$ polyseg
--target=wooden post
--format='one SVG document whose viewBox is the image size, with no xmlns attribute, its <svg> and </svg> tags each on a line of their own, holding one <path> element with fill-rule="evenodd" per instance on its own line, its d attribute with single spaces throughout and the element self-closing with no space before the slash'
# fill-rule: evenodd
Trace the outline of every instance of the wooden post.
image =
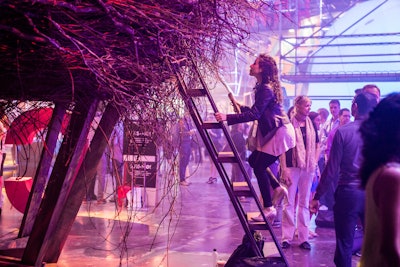
<svg viewBox="0 0 400 267">
<path fill-rule="evenodd" d="M 32 230 L 33 224 L 36 218 L 46 184 L 54 154 L 55 149 L 57 144 L 58 136 L 61 130 L 64 117 L 66 113 L 66 108 L 65 104 L 57 104 L 57 102 L 53 111 L 51 120 L 48 126 L 48 130 L 37 171 L 33 180 L 32 188 L 29 196 L 28 201 L 21 224 L 19 234 L 19 238 L 28 236 Z"/>
<path fill-rule="evenodd" d="M 50 263 L 56 263 L 61 253 L 61 251 L 79 211 L 85 192 L 85 183 L 90 184 L 91 180 L 95 179 L 95 175 L 97 170 L 97 166 L 103 154 L 113 130 L 120 117 L 118 112 L 114 106 L 108 105 L 101 119 L 83 163 L 80 168 L 75 180 L 74 180 L 68 193 L 69 194 L 64 205 L 58 207 L 59 216 L 54 216 L 55 220 L 51 224 L 52 229 L 48 233 L 46 248 L 43 251 L 43 262 Z"/>
<path fill-rule="evenodd" d="M 49 230 L 53 228 L 51 224 L 58 218 L 53 218 L 55 213 L 60 209 L 63 204 L 63 200 L 67 197 L 67 193 L 64 187 L 68 185 L 76 174 L 76 168 L 84 155 L 82 154 L 87 143 L 87 136 L 97 108 L 98 100 L 92 100 L 88 109 L 88 99 L 84 99 L 76 104 L 76 106 L 71 116 L 69 131 L 65 136 L 57 157 L 44 194 L 25 249 L 21 259 L 22 263 L 40 266 L 42 260 L 39 256 L 46 248 L 48 242 Z M 67 183 L 64 185 L 64 180 Z"/>
</svg>

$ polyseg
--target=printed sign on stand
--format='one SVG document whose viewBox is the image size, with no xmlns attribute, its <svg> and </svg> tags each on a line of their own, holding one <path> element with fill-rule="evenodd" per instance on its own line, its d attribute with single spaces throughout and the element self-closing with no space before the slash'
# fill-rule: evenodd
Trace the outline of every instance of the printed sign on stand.
<svg viewBox="0 0 400 267">
<path fill-rule="evenodd" d="M 157 170 L 157 153 L 156 146 L 152 137 L 152 133 L 140 130 L 137 124 L 134 121 L 132 122 L 125 123 L 124 136 L 124 145 L 123 149 L 124 159 L 124 177 L 127 182 L 132 185 L 132 188 L 139 187 L 143 189 L 141 195 L 143 206 L 149 205 L 155 203 L 155 194 L 148 194 L 153 190 L 155 193 Z M 132 196 L 133 201 L 139 197 L 137 196 Z M 131 190 L 132 194 L 138 190 Z M 138 200 L 134 201 L 137 205 Z"/>
</svg>

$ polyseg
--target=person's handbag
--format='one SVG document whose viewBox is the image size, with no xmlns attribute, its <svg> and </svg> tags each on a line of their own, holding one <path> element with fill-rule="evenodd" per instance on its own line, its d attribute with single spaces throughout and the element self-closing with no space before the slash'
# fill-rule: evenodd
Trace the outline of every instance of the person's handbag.
<svg viewBox="0 0 400 267">
<path fill-rule="evenodd" d="M 251 242 L 247 236 L 248 235 L 244 235 L 242 239 L 242 243 L 236 248 L 229 258 L 225 265 L 225 267 L 232 267 L 243 266 L 238 264 L 242 261 L 242 260 L 251 258 L 257 256 L 252 247 Z M 253 231 L 253 234 L 256 240 L 256 243 L 258 247 L 262 253 L 263 255 L 264 241 L 259 231 Z M 247 265 L 242 265 L 245 266 L 249 266 Z"/>
<path fill-rule="evenodd" d="M 250 151 L 255 151 L 257 148 L 257 140 L 258 122 L 259 121 L 255 120 L 252 125 L 250 129 L 248 137 L 246 141 L 247 149 Z M 279 128 L 283 125 L 282 121 L 278 118 L 277 117 L 276 123 L 266 135 L 261 138 L 261 142 L 260 147 L 264 146 L 276 133 Z"/>
<path fill-rule="evenodd" d="M 253 249 L 249 239 L 246 235 L 243 237 L 242 242 L 233 252 L 224 266 L 227 267 L 266 267 L 270 266 L 279 267 L 287 267 L 281 257 L 264 257 L 263 248 L 264 250 L 264 241 L 259 231 L 253 231 L 256 240 L 256 244 L 260 250 L 262 255 L 261 257 L 257 256 Z"/>
</svg>

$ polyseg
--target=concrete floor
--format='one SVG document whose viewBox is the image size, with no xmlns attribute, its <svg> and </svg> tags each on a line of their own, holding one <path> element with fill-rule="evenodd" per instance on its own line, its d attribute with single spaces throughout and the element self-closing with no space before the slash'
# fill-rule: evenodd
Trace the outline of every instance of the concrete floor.
<svg viewBox="0 0 400 267">
<path fill-rule="evenodd" d="M 198 167 L 191 166 L 191 170 L 197 169 L 190 179 L 191 186 L 173 186 L 169 192 L 159 188 L 156 195 L 158 200 L 165 196 L 157 207 L 148 205 L 144 208 L 138 208 L 129 211 L 125 208 L 118 210 L 113 202 L 102 204 L 95 202 L 84 202 L 77 217 L 58 262 L 57 266 L 63 267 L 78 266 L 125 266 L 148 267 L 207 267 L 211 266 L 211 253 L 214 248 L 218 251 L 220 260 L 227 260 L 230 255 L 241 242 L 244 232 L 229 199 L 222 181 L 212 184 L 207 183 L 210 172 L 210 163 L 206 161 Z M 334 230 L 330 228 L 317 228 L 318 237 L 310 240 L 312 251 L 303 251 L 295 245 L 284 251 L 290 266 L 312 267 L 333 266 L 333 258 L 335 245 Z M 0 221 L 0 236 L 1 248 L 18 246 L 18 242 L 24 242 L 16 239 L 22 216 L 6 199 Z M 263 252 L 267 255 L 278 256 L 276 246 L 265 232 L 266 241 Z M 275 235 L 279 238 L 281 234 L 280 228 L 274 228 Z M 359 258 L 353 256 L 353 267 L 355 267 Z M 153 204 L 151 198 L 148 203 Z"/>
</svg>

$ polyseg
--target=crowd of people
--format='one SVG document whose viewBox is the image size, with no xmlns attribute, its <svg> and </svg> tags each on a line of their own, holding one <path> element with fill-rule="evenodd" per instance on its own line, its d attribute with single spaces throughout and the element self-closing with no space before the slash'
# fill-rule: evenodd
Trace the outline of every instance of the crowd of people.
<svg viewBox="0 0 400 267">
<path fill-rule="evenodd" d="M 364 229 L 365 235 L 362 252 L 357 251 L 360 261 L 360 266 L 399 266 L 400 254 L 400 152 L 398 148 L 400 129 L 393 122 L 400 111 L 399 94 L 391 94 L 380 103 L 381 98 L 379 86 L 368 84 L 356 91 L 350 108 L 342 108 L 339 99 L 332 99 L 329 103 L 329 107 L 312 111 L 312 100 L 304 94 L 294 98 L 293 106 L 285 112 L 282 108 L 282 93 L 277 74 L 277 67 L 273 58 L 267 55 L 259 55 L 250 68 L 250 75 L 257 79 L 254 91 L 254 104 L 250 107 L 240 106 L 240 113 L 231 114 L 215 113 L 215 119 L 220 122 L 226 121 L 232 128 L 232 136 L 237 144 L 243 162 L 249 163 L 257 180 L 264 209 L 261 215 L 251 219 L 258 222 L 266 219 L 272 221 L 281 220 L 281 224 L 273 224 L 282 227 L 281 247 L 286 250 L 296 243 L 301 249 L 308 250 L 312 249 L 309 239 L 318 235 L 310 229 L 310 218 L 319 211 L 326 210 L 333 212 L 336 246 L 333 260 L 336 266 L 351 267 L 352 257 L 355 253 L 353 246 L 354 238 L 357 227 Z M 246 158 L 246 136 L 251 135 L 254 130 L 244 131 L 242 126 L 253 121 L 258 121 L 255 137 L 256 142 L 250 156 Z M 277 175 L 281 180 L 274 179 L 266 169 L 276 163 L 280 166 Z M 278 218 L 276 209 L 284 197 L 282 218 Z M 232 182 L 241 180 L 233 165 Z"/>
<path fill-rule="evenodd" d="M 400 155 L 399 146 L 400 130 L 395 118 L 400 112 L 399 93 L 391 94 L 380 103 L 381 96 L 379 87 L 373 84 L 368 84 L 356 91 L 350 108 L 341 108 L 339 99 L 332 99 L 329 103 L 329 112 L 325 107 L 312 112 L 312 100 L 303 94 L 294 98 L 294 105 L 286 113 L 282 112 L 282 99 L 279 82 L 274 76 L 277 72 L 272 58 L 266 55 L 259 55 L 256 60 L 250 67 L 250 75 L 255 77 L 257 81 L 254 90 L 254 104 L 250 107 L 240 106 L 241 114 L 225 114 L 217 112 L 215 116 L 217 121 L 227 121 L 229 126 L 256 120 L 259 128 L 256 135 L 257 142 L 248 160 L 256 176 L 264 207 L 264 214 L 252 219 L 258 221 L 264 219 L 273 220 L 276 216 L 277 203 L 272 202 L 270 192 L 278 189 L 285 198 L 283 206 L 281 247 L 287 249 L 296 243 L 304 250 L 312 250 L 309 238 L 317 235 L 310 230 L 310 217 L 322 210 L 333 210 L 336 239 L 335 255 L 333 260 L 336 266 L 351 267 L 355 232 L 358 226 L 365 230 L 365 237 L 362 248 L 360 266 L 400 266 Z M 275 181 L 265 170 L 273 163 L 279 160 L 281 182 Z"/>
<path fill-rule="evenodd" d="M 307 95 L 298 95 L 293 102 L 293 106 L 286 111 L 283 110 L 283 96 L 276 61 L 270 56 L 261 53 L 250 67 L 250 75 L 256 79 L 254 90 L 254 104 L 250 107 L 239 105 L 240 112 L 234 114 L 214 113 L 215 119 L 219 122 L 227 122 L 231 127 L 231 135 L 244 165 L 250 166 L 256 178 L 262 201 L 263 213 L 250 219 L 254 221 L 270 220 L 282 229 L 281 248 L 287 249 L 296 244 L 302 249 L 307 250 L 313 249 L 308 240 L 318 235 L 309 229 L 312 216 L 322 210 L 329 210 L 333 211 L 336 246 L 333 261 L 337 267 L 352 267 L 353 245 L 356 227 L 361 226 L 364 230 L 364 239 L 360 261 L 360 266 L 400 266 L 400 124 L 396 122 L 400 114 L 400 93 L 392 93 L 381 100 L 380 88 L 372 83 L 356 90 L 351 106 L 344 109 L 338 99 L 331 99 L 328 109 L 322 107 L 312 112 L 312 101 Z M 108 170 L 116 176 L 116 188 L 122 186 L 122 161 L 123 126 L 120 122 L 114 130 L 111 140 L 112 148 L 106 151 L 98 167 L 96 177 L 88 187 L 86 201 L 97 200 L 100 204 L 105 202 L 104 190 L 105 184 L 104 175 Z M 201 161 L 202 151 L 195 157 L 193 142 L 197 135 L 190 118 L 187 114 L 177 124 L 173 139 L 178 141 L 179 165 L 179 186 L 189 186 L 187 170 L 191 157 Z M 4 158 L 2 148 L 6 131 L 6 123 L 2 112 L 0 120 L 0 163 Z M 209 131 L 218 152 L 223 150 L 220 131 Z M 243 175 L 237 165 L 233 165 L 231 182 L 244 181 Z M 253 148 L 249 156 L 246 140 L 253 130 L 255 136 Z M 216 167 L 210 169 L 210 184 L 217 180 Z M 257 121 L 257 128 L 249 129 L 249 122 Z M 283 202 L 282 216 L 277 216 L 277 210 Z M 96 196 L 94 192 L 96 179 L 98 191 Z M 273 176 L 268 169 L 276 169 Z M 2 199 L 0 194 L 0 215 Z"/>
</svg>

